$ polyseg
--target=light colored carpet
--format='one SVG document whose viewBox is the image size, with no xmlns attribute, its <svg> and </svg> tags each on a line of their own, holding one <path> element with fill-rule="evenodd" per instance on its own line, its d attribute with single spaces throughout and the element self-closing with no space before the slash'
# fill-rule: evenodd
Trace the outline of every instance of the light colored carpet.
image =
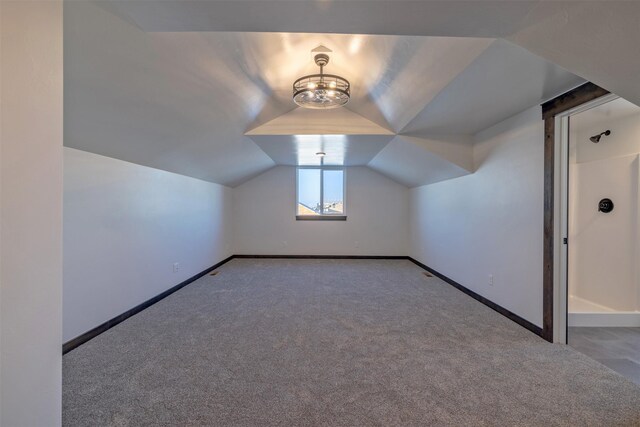
<svg viewBox="0 0 640 427">
<path fill-rule="evenodd" d="M 220 268 L 220 274 L 201 279 L 64 356 L 63 361 L 63 424 L 69 426 L 144 425 L 243 425 L 247 426 L 296 425 L 356 426 L 365 425 L 544 426 L 561 425 L 590 426 L 640 426 L 640 388 L 609 369 L 566 346 L 550 344 L 436 278 L 426 278 L 420 269 L 407 261 L 349 260 L 234 260 Z"/>
</svg>

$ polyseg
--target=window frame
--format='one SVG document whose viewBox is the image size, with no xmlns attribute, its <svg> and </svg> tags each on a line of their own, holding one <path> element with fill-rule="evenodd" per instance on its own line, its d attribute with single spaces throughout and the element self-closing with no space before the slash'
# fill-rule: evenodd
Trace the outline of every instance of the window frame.
<svg viewBox="0 0 640 427">
<path fill-rule="evenodd" d="M 295 204 L 294 206 L 296 220 L 325 221 L 346 221 L 347 217 L 346 198 L 346 186 L 347 174 L 345 166 L 296 166 L 296 173 Z M 299 196 L 299 170 L 307 169 L 320 170 L 320 203 L 324 211 L 324 170 L 335 170 L 342 171 L 343 175 L 343 191 L 342 193 L 343 213 L 322 213 L 315 215 L 302 215 L 298 214 Z"/>
</svg>

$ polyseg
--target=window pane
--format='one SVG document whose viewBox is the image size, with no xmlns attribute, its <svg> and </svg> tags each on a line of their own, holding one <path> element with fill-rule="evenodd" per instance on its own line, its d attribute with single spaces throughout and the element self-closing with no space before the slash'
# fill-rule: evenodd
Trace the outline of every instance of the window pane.
<svg viewBox="0 0 640 427">
<path fill-rule="evenodd" d="M 297 209 L 298 215 L 318 215 L 321 213 L 320 204 L 320 188 L 321 186 L 320 181 L 321 173 L 320 169 L 298 169 L 298 202 Z"/>
<path fill-rule="evenodd" d="M 323 176 L 324 180 L 323 184 L 324 196 L 324 214 L 343 214 L 344 210 L 343 189 L 344 189 L 343 176 L 343 170 L 323 170 Z"/>
</svg>

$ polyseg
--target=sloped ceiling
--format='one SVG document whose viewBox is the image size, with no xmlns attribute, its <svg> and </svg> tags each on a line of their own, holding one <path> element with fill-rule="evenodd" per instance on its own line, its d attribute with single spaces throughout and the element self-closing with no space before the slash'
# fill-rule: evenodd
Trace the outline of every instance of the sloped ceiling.
<svg viewBox="0 0 640 427">
<path fill-rule="evenodd" d="M 496 40 L 488 49 L 455 78 L 453 82 L 440 92 L 434 100 L 428 105 L 402 130 L 402 134 L 411 135 L 435 135 L 449 133 L 455 128 L 459 134 L 473 134 L 496 123 L 496 117 L 508 117 L 528 106 L 533 106 L 537 101 L 552 98 L 557 94 L 580 83 L 580 79 L 562 69 L 532 54 L 523 48 L 503 40 Z"/>
<path fill-rule="evenodd" d="M 336 33 L 505 38 L 556 64 L 601 86 L 636 104 L 640 104 L 640 86 L 637 82 L 640 69 L 640 2 L 632 0 L 458 0 L 360 0 L 356 2 L 348 0 L 301 1 L 271 0 L 220 0 L 211 2 L 192 0 L 167 0 L 160 2 L 134 0 L 110 5 L 116 10 L 146 31 L 235 31 Z"/>
<path fill-rule="evenodd" d="M 473 172 L 473 156 L 470 137 L 464 135 L 428 138 L 407 137 L 399 135 L 390 142 L 369 164 L 371 168 L 409 187 L 442 181 L 462 176 Z"/>
<path fill-rule="evenodd" d="M 246 133 L 254 142 L 278 164 L 287 165 L 333 165 L 356 166 L 367 165 L 380 150 L 388 144 L 395 135 L 393 131 L 379 125 L 345 108 L 328 110 L 320 112 L 301 108 L 297 108 L 285 114 L 252 129 Z M 323 157 L 316 156 L 320 152 L 324 153 Z"/>
<path fill-rule="evenodd" d="M 334 135 L 394 135 L 394 132 L 369 120 L 358 114 L 351 111 L 347 108 L 333 109 L 322 111 L 300 108 L 296 108 L 263 124 L 257 126 L 244 133 L 248 135 L 280 135 L 284 134 L 305 135 L 327 134 Z"/>
<path fill-rule="evenodd" d="M 584 78 L 597 84 L 637 105 L 640 105 L 640 85 L 638 81 L 640 74 L 640 7 L 640 1 L 612 1 L 555 1 L 538 2 L 519 25 L 517 29 L 510 34 L 507 39 L 548 60 L 563 67 Z"/>
<path fill-rule="evenodd" d="M 511 36 L 520 30 L 517 24 L 537 15 L 538 2 L 471 1 L 465 2 L 312 1 L 246 0 L 204 2 L 187 0 L 154 2 L 132 0 L 125 2 L 65 2 L 65 144 L 69 146 L 234 187 L 276 164 L 316 164 L 315 152 L 326 151 L 325 164 L 365 164 L 411 187 L 471 173 L 471 135 L 528 107 L 580 84 L 584 80 L 512 43 L 495 37 Z M 344 75 L 353 85 L 352 99 L 345 109 L 321 112 L 297 109 L 291 100 L 291 83 L 299 76 L 317 71 L 310 50 L 321 44 L 332 49 L 328 72 Z M 308 31 L 379 34 L 325 34 L 293 33 L 304 28 Z M 327 17 L 324 27 L 317 23 Z"/>
</svg>

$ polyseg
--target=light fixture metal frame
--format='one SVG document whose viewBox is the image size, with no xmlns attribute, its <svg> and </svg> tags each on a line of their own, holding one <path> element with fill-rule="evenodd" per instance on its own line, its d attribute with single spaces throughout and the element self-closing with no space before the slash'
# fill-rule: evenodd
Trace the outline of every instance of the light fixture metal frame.
<svg viewBox="0 0 640 427">
<path fill-rule="evenodd" d="M 350 92 L 351 86 L 348 80 L 338 75 L 332 74 L 325 74 L 323 69 L 329 61 L 328 55 L 324 54 L 317 54 L 314 59 L 316 63 L 320 68 L 320 73 L 302 76 L 293 82 L 293 99 L 296 104 L 304 108 L 317 109 L 326 109 L 337 108 L 346 105 L 350 99 Z M 307 97 L 310 92 L 320 99 L 328 99 L 328 102 L 307 101 Z M 323 92 L 331 92 L 335 92 L 328 98 L 323 97 Z M 330 85 L 335 82 L 335 86 Z M 339 96 L 333 96 L 337 93 Z"/>
</svg>

